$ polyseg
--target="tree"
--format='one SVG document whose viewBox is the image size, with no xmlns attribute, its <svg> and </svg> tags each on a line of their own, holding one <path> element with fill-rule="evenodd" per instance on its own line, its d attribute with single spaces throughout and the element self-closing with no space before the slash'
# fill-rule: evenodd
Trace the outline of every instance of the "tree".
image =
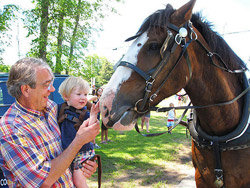
<svg viewBox="0 0 250 188">
<path fill-rule="evenodd" d="M 101 68 L 99 74 L 97 75 L 96 86 L 99 87 L 104 85 L 107 84 L 114 72 L 113 66 L 112 63 L 111 63 L 105 58 L 103 58 L 103 60 Z"/>
<path fill-rule="evenodd" d="M 10 70 L 10 66 L 8 65 L 0 64 L 0 72 L 9 72 Z"/>
<path fill-rule="evenodd" d="M 49 15 L 49 11 L 50 1 L 48 0 L 42 0 L 37 2 L 40 3 L 41 9 L 41 14 L 40 29 L 39 46 L 39 57 L 44 60 L 46 61 L 46 53 L 47 55 L 46 49 L 48 41 L 48 33 Z"/>
<path fill-rule="evenodd" d="M 70 75 L 79 76 L 83 77 L 83 79 L 84 79 L 90 83 L 92 78 L 96 78 L 96 81 L 95 86 L 98 87 L 107 84 L 107 83 L 111 77 L 114 72 L 113 66 L 112 63 L 109 62 L 106 57 L 99 57 L 99 56 L 95 54 L 96 55 L 91 55 L 87 56 L 81 64 L 80 67 L 80 69 L 74 70 L 71 73 L 70 71 Z"/>
<path fill-rule="evenodd" d="M 60 1 L 59 2 L 59 6 L 58 6 L 60 11 L 58 11 L 58 26 L 57 43 L 56 60 L 55 73 L 60 73 L 62 70 L 62 64 L 61 60 L 62 54 L 62 48 L 64 33 L 64 27 L 65 17 L 67 14 L 66 10 L 67 4 L 64 0 Z"/>
<path fill-rule="evenodd" d="M 13 5 L 6 5 L 2 8 L 4 9 L 0 9 L 0 64 L 4 63 L 3 62 L 3 60 L 1 56 L 3 54 L 4 50 L 4 46 L 6 46 L 10 45 L 9 39 L 10 35 L 9 36 L 8 32 L 10 29 L 10 28 L 12 21 L 16 19 L 16 14 L 19 9 L 17 6 Z"/>
<path fill-rule="evenodd" d="M 78 27 L 81 25 L 79 24 L 80 18 L 80 14 L 78 13 L 75 16 L 75 20 L 74 27 L 70 42 L 70 48 L 68 60 L 68 64 L 73 61 L 74 58 L 73 53 L 77 37 L 76 35 L 77 33 Z M 82 1 L 80 0 L 78 0 L 77 11 L 77 12 L 80 12 Z"/>
<path fill-rule="evenodd" d="M 97 76 L 99 74 L 100 70 L 105 58 L 99 56 L 95 54 L 96 55 L 91 55 L 87 56 L 84 60 L 84 62 L 82 62 L 80 66 L 82 68 L 78 69 L 81 71 L 74 70 L 76 71 L 73 71 L 75 76 L 82 76 L 83 78 L 84 79 L 89 82 L 91 81 L 91 78 L 93 78 Z"/>
<path fill-rule="evenodd" d="M 33 36 L 35 40 L 32 40 L 32 49 L 29 55 L 32 56 L 36 56 L 40 57 L 48 62 L 56 73 L 64 72 L 69 74 L 71 72 L 80 68 L 85 56 L 84 52 L 90 42 L 90 39 L 93 31 L 99 31 L 101 28 L 101 20 L 110 13 L 115 11 L 108 3 L 113 0 L 95 0 L 91 1 L 81 0 L 33 0 L 37 2 L 36 7 L 30 11 L 25 12 L 27 19 L 25 19 L 25 24 L 29 31 L 28 36 Z M 35 34 L 40 33 L 39 37 Z M 120 2 L 120 0 L 115 1 Z"/>
<path fill-rule="evenodd" d="M 50 13 L 49 15 L 51 4 L 51 0 L 35 0 L 37 1 L 36 5 L 34 9 L 22 11 L 25 16 L 26 17 L 22 19 L 25 25 L 25 27 L 28 31 L 28 33 L 27 37 L 35 36 L 32 41 L 31 44 L 32 47 L 30 51 L 27 55 L 30 56 L 38 57 L 46 61 L 51 65 L 52 65 L 49 60 L 47 56 L 47 49 L 49 33 L 49 28 L 48 30 L 50 19 L 51 21 Z M 31 2 L 34 3 L 35 1 Z"/>
</svg>

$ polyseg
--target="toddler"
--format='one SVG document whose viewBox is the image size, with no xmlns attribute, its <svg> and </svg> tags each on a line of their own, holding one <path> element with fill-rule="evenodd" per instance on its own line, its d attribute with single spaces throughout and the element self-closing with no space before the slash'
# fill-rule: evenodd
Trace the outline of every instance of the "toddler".
<svg viewBox="0 0 250 188">
<path fill-rule="evenodd" d="M 167 123 L 168 131 L 169 129 L 169 134 L 172 134 L 171 128 L 174 126 L 174 122 L 176 114 L 175 109 L 174 108 L 172 109 L 171 110 L 167 112 L 166 116 L 168 117 Z M 171 102 L 169 105 L 171 107 L 175 107 L 174 106 L 173 102 L 172 104 Z"/>
<path fill-rule="evenodd" d="M 89 85 L 86 81 L 79 77 L 69 77 L 63 81 L 59 88 L 59 92 L 65 101 L 65 103 L 58 105 L 58 113 L 59 111 L 58 119 L 58 123 L 60 127 L 62 138 L 62 146 L 64 150 L 68 147 L 76 135 L 77 131 L 81 125 L 83 121 L 89 118 L 89 124 L 92 124 L 97 121 L 97 117 L 99 110 L 99 103 L 93 104 L 91 108 L 90 113 L 89 112 L 86 105 L 88 101 L 87 100 L 88 93 L 90 89 Z M 93 143 L 91 142 L 84 145 L 76 156 L 71 166 L 73 173 L 73 179 L 74 185 L 78 188 L 88 188 L 87 181 L 86 183 L 86 178 L 81 171 L 82 165 L 86 160 L 92 159 L 95 155 Z"/>
</svg>

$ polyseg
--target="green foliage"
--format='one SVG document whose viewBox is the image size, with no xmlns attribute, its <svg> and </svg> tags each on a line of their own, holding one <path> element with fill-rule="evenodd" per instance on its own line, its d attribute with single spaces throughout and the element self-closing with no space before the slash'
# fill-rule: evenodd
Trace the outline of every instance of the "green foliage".
<svg viewBox="0 0 250 188">
<path fill-rule="evenodd" d="M 102 65 L 99 73 L 96 78 L 97 78 L 96 83 L 97 88 L 106 84 L 107 84 L 111 77 L 114 72 L 113 65 L 105 58 L 103 58 L 103 61 L 101 65 Z"/>
<path fill-rule="evenodd" d="M 93 78 L 97 75 L 98 75 L 99 72 L 101 68 L 103 61 L 104 60 L 100 57 L 96 55 L 91 55 L 93 56 L 87 56 L 84 60 L 83 66 L 82 66 L 81 70 L 81 74 L 84 78 L 90 82 L 91 80 L 91 78 Z"/>
<path fill-rule="evenodd" d="M 8 65 L 0 64 L 0 72 L 9 72 L 10 68 L 10 66 Z"/>
<path fill-rule="evenodd" d="M 86 57 L 83 61 L 84 62 L 78 62 L 77 65 L 79 68 L 80 69 L 75 69 L 73 70 L 71 65 L 71 70 L 69 74 L 72 75 L 77 76 L 81 76 L 86 80 L 89 82 L 91 82 L 91 78 L 96 78 L 96 82 L 95 85 L 97 88 L 107 83 L 111 77 L 114 72 L 112 63 L 111 63 L 104 57 L 99 57 L 99 56 L 95 54 L 96 55 L 91 55 Z"/>
<path fill-rule="evenodd" d="M 0 9 L 0 30 L 1 32 L 5 32 L 9 30 L 10 29 L 11 21 L 16 18 L 16 11 L 20 10 L 19 9 L 17 6 L 9 4 L 10 5 L 7 5 L 3 6 L 3 10 Z"/>
</svg>

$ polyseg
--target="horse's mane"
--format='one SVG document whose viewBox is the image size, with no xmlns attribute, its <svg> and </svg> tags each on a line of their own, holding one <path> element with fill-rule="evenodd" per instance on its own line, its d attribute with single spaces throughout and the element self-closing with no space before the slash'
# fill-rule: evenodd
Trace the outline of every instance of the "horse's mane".
<svg viewBox="0 0 250 188">
<path fill-rule="evenodd" d="M 244 62 L 237 56 L 220 35 L 211 29 L 212 25 L 212 24 L 201 17 L 200 13 L 197 13 L 192 15 L 191 21 L 196 29 L 200 32 L 208 44 L 211 50 L 211 52 L 219 54 L 228 67 L 228 68 L 233 70 L 235 69 L 246 68 L 246 66 Z M 158 27 L 167 28 L 171 14 L 175 11 L 172 6 L 168 4 L 165 9 L 157 10 L 157 11 L 146 18 L 135 36 L 129 38 L 127 41 L 131 40 L 139 36 L 150 28 L 153 27 Z"/>
<path fill-rule="evenodd" d="M 166 28 L 169 22 L 170 15 L 174 12 L 174 11 L 173 7 L 169 4 L 168 4 L 165 9 L 158 10 L 154 13 L 147 17 L 144 21 L 136 34 L 136 35 L 133 36 L 127 39 L 126 41 L 129 41 L 134 39 L 138 37 L 145 32 L 150 28 L 155 27 L 159 27 Z"/>
<path fill-rule="evenodd" d="M 168 4 L 165 9 L 158 10 L 154 13 L 149 16 L 145 19 L 138 32 L 137 31 L 137 35 L 140 34 L 144 33 L 148 28 L 155 27 L 161 27 L 166 28 L 169 22 L 169 19 L 171 15 L 175 10 L 173 8 L 170 4 Z"/>
</svg>

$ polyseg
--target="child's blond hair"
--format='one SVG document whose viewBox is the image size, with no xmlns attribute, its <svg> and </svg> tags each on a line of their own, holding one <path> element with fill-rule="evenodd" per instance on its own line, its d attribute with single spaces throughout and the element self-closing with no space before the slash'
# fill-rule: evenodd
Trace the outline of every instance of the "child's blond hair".
<svg viewBox="0 0 250 188">
<path fill-rule="evenodd" d="M 174 103 L 171 102 L 169 105 L 170 107 L 174 107 Z"/>
<path fill-rule="evenodd" d="M 89 83 L 80 77 L 77 77 L 71 76 L 69 77 L 62 82 L 59 88 L 59 91 L 58 91 L 64 100 L 65 100 L 64 96 L 70 97 L 69 96 L 71 95 L 72 91 L 75 87 L 79 87 L 79 89 L 87 92 L 88 94 L 90 89 Z"/>
</svg>

